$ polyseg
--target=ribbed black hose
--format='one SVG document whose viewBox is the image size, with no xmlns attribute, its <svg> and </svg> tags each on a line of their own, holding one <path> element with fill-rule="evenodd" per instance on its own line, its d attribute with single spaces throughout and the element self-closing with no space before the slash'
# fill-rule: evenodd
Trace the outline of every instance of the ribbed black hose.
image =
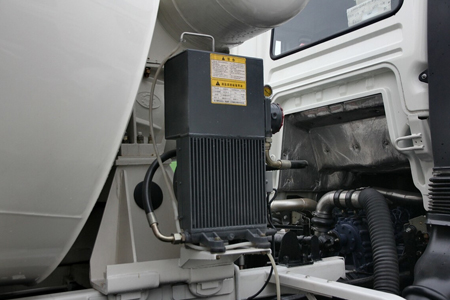
<svg viewBox="0 0 450 300">
<path fill-rule="evenodd" d="M 377 290 L 394 294 L 399 294 L 399 278 L 398 259 L 390 211 L 383 195 L 373 189 L 365 189 L 360 194 L 358 199 L 360 204 L 365 211 L 367 216 L 373 255 L 374 275 L 374 289 Z"/>
<path fill-rule="evenodd" d="M 148 169 L 144 178 L 143 185 L 142 184 L 143 206 L 146 213 L 147 214 L 154 211 L 153 210 L 151 199 L 151 192 L 150 190 L 153 177 L 156 171 L 159 167 L 159 162 L 155 159 Z M 171 150 L 169 151 L 164 153 L 160 156 L 162 161 L 163 162 L 176 156 L 176 150 Z"/>
</svg>

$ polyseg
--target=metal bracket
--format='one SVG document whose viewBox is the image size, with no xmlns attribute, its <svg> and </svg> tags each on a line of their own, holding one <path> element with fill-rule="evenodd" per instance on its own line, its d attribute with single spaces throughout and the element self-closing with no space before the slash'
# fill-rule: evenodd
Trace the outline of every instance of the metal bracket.
<svg viewBox="0 0 450 300">
<path fill-rule="evenodd" d="M 422 134 L 420 133 L 416 133 L 418 134 L 413 134 L 406 136 L 400 137 L 396 139 L 394 144 L 395 148 L 399 151 L 407 151 L 420 150 L 424 149 L 424 146 L 421 140 L 419 145 L 418 141 L 414 139 L 420 139 L 422 138 Z M 404 141 L 406 140 L 410 140 L 416 145 L 414 145 L 410 147 L 401 147 L 399 144 L 399 142 Z"/>
<path fill-rule="evenodd" d="M 183 42 L 184 40 L 184 36 L 187 35 L 202 37 L 210 38 L 212 42 L 212 52 L 215 52 L 215 40 L 213 36 L 211 35 L 197 33 L 189 32 L 183 32 L 180 37 L 180 42 Z"/>
</svg>

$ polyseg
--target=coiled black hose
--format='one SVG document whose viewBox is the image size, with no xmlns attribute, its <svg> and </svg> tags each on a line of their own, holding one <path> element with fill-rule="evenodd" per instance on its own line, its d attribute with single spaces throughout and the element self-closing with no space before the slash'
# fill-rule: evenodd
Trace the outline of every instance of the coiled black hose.
<svg viewBox="0 0 450 300">
<path fill-rule="evenodd" d="M 151 199 L 151 183 L 154 175 L 156 171 L 159 167 L 159 162 L 155 159 L 148 169 L 144 178 L 143 185 L 142 184 L 143 206 L 146 214 L 147 214 L 154 211 L 153 210 Z M 176 156 L 176 150 L 171 150 L 167 152 L 166 152 L 161 155 L 161 159 L 163 162 Z"/>
<path fill-rule="evenodd" d="M 383 195 L 373 189 L 365 189 L 360 194 L 358 200 L 361 206 L 365 210 L 367 217 L 373 254 L 374 276 L 374 289 L 377 290 L 395 294 L 399 294 L 399 278 L 398 259 L 394 235 L 394 231 L 390 215 L 390 211 Z"/>
</svg>

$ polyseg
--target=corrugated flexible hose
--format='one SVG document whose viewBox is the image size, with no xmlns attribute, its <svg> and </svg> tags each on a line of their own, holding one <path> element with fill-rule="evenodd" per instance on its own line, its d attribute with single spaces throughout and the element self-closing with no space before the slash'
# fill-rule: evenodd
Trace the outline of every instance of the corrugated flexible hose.
<svg viewBox="0 0 450 300">
<path fill-rule="evenodd" d="M 374 289 L 395 294 L 399 294 L 399 278 L 398 259 L 390 211 L 384 197 L 380 193 L 373 189 L 365 189 L 360 194 L 358 200 L 362 208 L 366 211 L 371 241 L 373 254 L 374 272 Z"/>
</svg>

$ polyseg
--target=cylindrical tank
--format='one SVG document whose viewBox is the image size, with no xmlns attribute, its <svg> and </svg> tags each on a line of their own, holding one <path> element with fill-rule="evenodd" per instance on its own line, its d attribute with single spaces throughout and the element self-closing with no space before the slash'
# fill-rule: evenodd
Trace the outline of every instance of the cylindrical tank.
<svg viewBox="0 0 450 300">
<path fill-rule="evenodd" d="M 96 202 L 115 159 L 129 119 L 142 76 L 155 26 L 159 2 L 134 0 L 118 1 L 100 0 L 96 1 L 84 0 L 54 2 L 46 0 L 8 0 L 3 2 L 0 12 L 0 122 L 0 155 L 0 235 L 0 285 L 33 284 L 41 282 L 58 266 L 73 244 Z M 308 0 L 287 0 L 280 2 L 269 0 L 238 1 L 224 0 L 162 1 L 160 16 L 168 30 L 178 39 L 182 31 L 191 31 L 211 34 L 216 37 L 219 47 L 224 48 L 237 44 L 293 17 L 302 9 Z"/>
<path fill-rule="evenodd" d="M 281 1 L 265 0 L 197 0 L 193 1 L 179 0 L 161 0 L 158 18 L 163 26 L 169 33 L 174 38 L 178 40 L 183 32 L 192 32 L 212 35 L 215 38 L 217 50 L 223 50 L 240 44 L 247 40 L 275 27 L 287 21 L 295 16 L 305 7 L 309 0 L 285 0 Z M 211 44 L 209 40 L 202 38 L 194 38 L 190 37 L 187 45 L 191 47 L 196 47 L 210 50 Z"/>
<path fill-rule="evenodd" d="M 0 17 L 0 171 L 0 286 L 5 285 L 35 284 L 45 279 L 60 263 L 75 241 L 92 210 L 114 161 L 133 107 L 139 84 L 141 80 L 157 15 L 158 1 L 145 1 L 135 0 L 117 1 L 101 0 L 97 1 L 79 0 L 56 2 L 45 0 L 9 0 L 1 2 Z"/>
</svg>

